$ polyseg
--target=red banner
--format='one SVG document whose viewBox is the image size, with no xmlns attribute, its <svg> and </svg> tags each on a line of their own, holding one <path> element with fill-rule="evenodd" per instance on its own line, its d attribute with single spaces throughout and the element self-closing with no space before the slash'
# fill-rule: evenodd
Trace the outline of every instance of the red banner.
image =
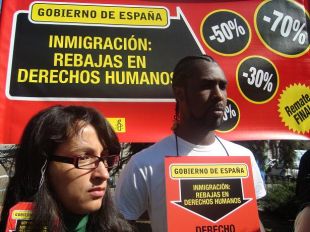
<svg viewBox="0 0 310 232">
<path fill-rule="evenodd" d="M 186 55 L 199 54 L 208 54 L 214 57 L 223 68 L 229 82 L 228 89 L 228 101 L 222 125 L 218 132 L 221 137 L 232 140 L 289 139 L 310 139 L 310 108 L 309 5 L 308 1 L 246 1 L 171 1 L 107 1 L 103 0 L 58 2 L 54 1 L 3 0 L 0 29 L 0 131 L 0 143 L 17 143 L 23 129 L 30 117 L 41 109 L 57 104 L 69 105 L 76 104 L 94 107 L 103 113 L 110 121 L 122 142 L 155 142 L 170 132 L 174 111 L 174 102 L 171 86 L 173 69 L 178 60 Z"/>
</svg>

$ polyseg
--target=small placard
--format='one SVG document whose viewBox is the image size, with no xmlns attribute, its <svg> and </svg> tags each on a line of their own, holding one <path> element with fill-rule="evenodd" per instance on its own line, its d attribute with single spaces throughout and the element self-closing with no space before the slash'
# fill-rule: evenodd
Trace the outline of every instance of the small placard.
<svg viewBox="0 0 310 232">
<path fill-rule="evenodd" d="M 184 231 L 191 232 L 218 231 L 250 231 L 254 232 L 259 231 L 259 219 L 254 187 L 250 157 L 245 156 L 231 157 L 187 157 L 165 157 L 166 193 L 168 232 L 175 232 Z"/>
</svg>

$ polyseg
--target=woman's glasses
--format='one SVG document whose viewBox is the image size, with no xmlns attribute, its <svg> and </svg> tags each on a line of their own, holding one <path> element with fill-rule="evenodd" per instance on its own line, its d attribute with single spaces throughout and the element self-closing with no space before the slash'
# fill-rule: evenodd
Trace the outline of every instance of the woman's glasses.
<svg viewBox="0 0 310 232">
<path fill-rule="evenodd" d="M 92 155 L 87 155 L 71 157 L 59 155 L 60 154 L 54 154 L 56 155 L 51 155 L 49 158 L 50 161 L 54 161 L 59 162 L 73 164 L 76 168 L 89 170 L 97 168 L 99 165 L 100 161 L 102 161 L 104 165 L 107 169 L 111 169 L 117 167 L 117 166 L 119 162 L 119 155 L 109 155 L 100 157 Z"/>
</svg>

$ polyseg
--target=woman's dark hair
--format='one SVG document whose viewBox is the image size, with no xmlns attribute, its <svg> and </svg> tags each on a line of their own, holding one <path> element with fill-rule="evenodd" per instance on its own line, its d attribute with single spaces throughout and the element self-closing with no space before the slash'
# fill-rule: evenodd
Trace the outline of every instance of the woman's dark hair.
<svg viewBox="0 0 310 232">
<path fill-rule="evenodd" d="M 110 154 L 120 154 L 120 144 L 116 135 L 112 128 L 106 119 L 98 112 L 95 109 L 81 106 L 54 106 L 41 111 L 31 118 L 25 128 L 21 138 L 19 146 L 15 155 L 15 173 L 10 179 L 7 189 L 0 221 L 0 230 L 4 232 L 10 208 L 19 202 L 34 202 L 35 206 L 32 221 L 32 231 L 39 231 L 46 225 L 49 231 L 65 231 L 62 220 L 62 206 L 56 201 L 48 185 L 48 180 L 42 181 L 42 168 L 46 163 L 48 156 L 52 155 L 58 147 L 83 127 L 89 124 L 94 127 L 98 135 L 100 142 L 106 146 Z M 108 188 L 101 207 L 97 212 L 89 214 L 89 220 L 87 225 L 88 231 L 131 231 L 131 226 L 123 219 L 119 215 L 115 209 Z M 44 174 L 43 178 L 46 178 Z"/>
</svg>

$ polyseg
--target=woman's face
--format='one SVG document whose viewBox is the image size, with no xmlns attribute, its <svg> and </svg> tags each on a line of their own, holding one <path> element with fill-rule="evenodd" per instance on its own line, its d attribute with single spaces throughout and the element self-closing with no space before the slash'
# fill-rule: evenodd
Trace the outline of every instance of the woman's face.
<svg viewBox="0 0 310 232">
<path fill-rule="evenodd" d="M 51 187 L 57 198 L 66 210 L 75 214 L 87 214 L 96 211 L 101 207 L 103 198 L 107 190 L 107 179 L 110 177 L 107 169 L 101 161 L 98 167 L 92 170 L 86 170 L 75 168 L 73 164 L 50 161 L 48 168 L 48 179 Z M 78 134 L 75 135 L 56 149 L 56 154 L 62 156 L 66 156 L 70 157 L 75 156 L 91 155 L 100 156 L 103 152 L 104 148 L 99 139 L 94 127 L 88 124 L 84 127 L 82 127 Z"/>
</svg>

